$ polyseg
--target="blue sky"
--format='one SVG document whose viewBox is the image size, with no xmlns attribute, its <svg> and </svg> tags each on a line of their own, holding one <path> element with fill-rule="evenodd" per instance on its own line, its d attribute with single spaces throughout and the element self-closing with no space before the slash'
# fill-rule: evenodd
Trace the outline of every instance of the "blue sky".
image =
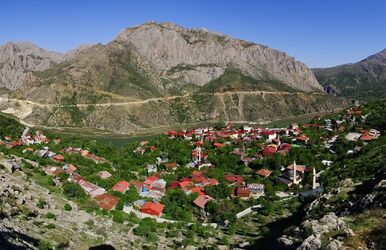
<svg viewBox="0 0 386 250">
<path fill-rule="evenodd" d="M 284 51 L 304 62 L 311 67 L 324 67 L 357 61 L 386 48 L 386 1 L 378 0 L 275 0 L 270 1 L 212 0 L 128 1 L 112 0 L 108 1 L 96 0 L 28 1 L 6 0 L 0 2 L 0 45 L 10 41 L 20 41 L 29 40 L 41 47 L 56 51 L 66 51 L 77 47 L 82 44 L 106 43 L 112 40 L 121 29 L 153 20 L 161 22 L 170 21 L 187 27 L 200 28 L 204 27 L 208 29 L 269 46 L 276 49 Z"/>
</svg>

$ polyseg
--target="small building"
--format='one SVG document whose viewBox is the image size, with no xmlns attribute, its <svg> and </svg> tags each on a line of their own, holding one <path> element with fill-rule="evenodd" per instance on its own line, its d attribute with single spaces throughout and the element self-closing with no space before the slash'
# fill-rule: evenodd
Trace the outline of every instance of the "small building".
<svg viewBox="0 0 386 250">
<path fill-rule="evenodd" d="M 264 168 L 259 170 L 258 169 L 257 174 L 263 177 L 269 177 L 272 172 L 273 171 L 271 171 L 267 169 Z"/>
<path fill-rule="evenodd" d="M 225 144 L 218 142 L 216 142 L 212 145 L 217 149 L 222 148 L 224 145 Z"/>
<path fill-rule="evenodd" d="M 17 141 L 12 141 L 8 143 L 7 142 L 6 147 L 8 149 L 13 149 L 18 147 L 23 144 L 21 144 Z"/>
<path fill-rule="evenodd" d="M 304 144 L 307 144 L 309 140 L 309 138 L 303 134 L 301 135 L 300 135 L 296 137 L 296 141 Z"/>
<path fill-rule="evenodd" d="M 345 137 L 347 141 L 357 141 L 362 135 L 363 134 L 357 133 L 348 133 Z"/>
<path fill-rule="evenodd" d="M 51 165 L 47 166 L 45 169 L 45 172 L 47 175 L 58 176 L 62 173 L 63 173 L 63 171 L 60 167 L 54 166 L 49 166 Z"/>
<path fill-rule="evenodd" d="M 263 184 L 259 184 L 251 183 L 252 184 L 248 184 L 247 186 L 252 194 L 264 194 L 264 186 Z"/>
<path fill-rule="evenodd" d="M 249 188 L 247 187 L 237 187 L 236 189 L 235 187 L 235 192 L 234 194 L 239 197 L 245 198 L 249 198 L 251 193 Z"/>
<path fill-rule="evenodd" d="M 296 164 L 296 171 L 301 173 L 303 174 L 308 171 L 310 170 L 304 165 L 300 165 Z M 288 170 L 290 170 L 294 169 L 294 164 L 296 163 L 289 165 L 287 167 Z"/>
<path fill-rule="evenodd" d="M 265 147 L 262 152 L 262 155 L 265 157 L 275 154 L 277 151 L 277 147 L 273 145 L 269 145 Z"/>
<path fill-rule="evenodd" d="M 185 190 L 195 185 L 194 184 L 193 182 L 189 180 L 187 180 L 179 182 L 180 188 L 181 186 L 181 189 Z"/>
<path fill-rule="evenodd" d="M 71 164 L 66 164 L 63 166 L 63 170 L 68 174 L 71 174 L 78 169 L 77 168 L 75 165 Z"/>
<path fill-rule="evenodd" d="M 100 208 L 105 210 L 109 211 L 115 208 L 115 207 L 119 202 L 120 199 L 117 197 L 107 193 L 105 193 L 95 197 L 95 198 L 97 201 Z"/>
<path fill-rule="evenodd" d="M 165 169 L 168 170 L 176 170 L 177 168 L 177 163 L 175 162 L 166 162 L 168 163 L 164 163 Z"/>
<path fill-rule="evenodd" d="M 78 183 L 90 196 L 94 198 L 105 193 L 106 193 L 104 188 L 102 188 L 94 184 L 83 179 L 80 179 L 78 182 Z"/>
<path fill-rule="evenodd" d="M 107 179 L 112 176 L 108 171 L 100 171 L 98 174 L 98 176 L 102 179 Z"/>
<path fill-rule="evenodd" d="M 57 161 L 58 162 L 63 162 L 64 160 L 64 156 L 60 154 L 53 156 L 53 160 Z"/>
<path fill-rule="evenodd" d="M 149 178 L 148 176 L 144 182 L 144 185 L 150 186 L 151 184 L 159 179 L 159 176 L 149 176 Z"/>
<path fill-rule="evenodd" d="M 130 184 L 126 181 L 123 180 L 118 182 L 113 186 L 112 190 L 115 191 L 123 193 L 125 193 L 129 187 Z"/>
<path fill-rule="evenodd" d="M 148 174 L 156 173 L 157 171 L 157 166 L 154 164 L 147 164 L 147 170 Z"/>
<path fill-rule="evenodd" d="M 243 177 L 240 175 L 227 175 L 229 176 L 225 176 L 225 180 L 229 182 L 234 183 L 241 184 L 243 180 Z"/>
<path fill-rule="evenodd" d="M 193 203 L 202 209 L 204 209 L 206 205 L 209 201 L 214 200 L 211 196 L 207 195 L 201 195 L 197 197 L 193 202 Z"/>
<path fill-rule="evenodd" d="M 143 213 L 145 213 L 156 216 L 160 216 L 161 215 L 164 208 L 164 205 L 159 202 L 153 202 L 147 201 L 142 207 L 140 211 Z"/>
</svg>

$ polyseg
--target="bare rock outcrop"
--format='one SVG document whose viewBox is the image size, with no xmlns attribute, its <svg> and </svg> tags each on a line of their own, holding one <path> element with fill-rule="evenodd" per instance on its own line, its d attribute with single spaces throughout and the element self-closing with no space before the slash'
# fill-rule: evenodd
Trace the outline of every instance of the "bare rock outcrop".
<svg viewBox="0 0 386 250">
<path fill-rule="evenodd" d="M 0 87 L 2 86 L 11 90 L 17 89 L 27 83 L 32 82 L 35 78 L 31 71 L 43 71 L 64 60 L 64 58 L 62 54 L 45 50 L 38 47 L 30 42 L 20 42 L 18 43 L 10 42 L 0 47 Z"/>
<path fill-rule="evenodd" d="M 169 71 L 179 67 L 183 69 L 179 72 L 183 79 L 200 86 L 211 80 L 216 79 L 222 71 L 229 67 L 237 68 L 244 73 L 258 79 L 266 78 L 268 76 L 279 80 L 298 90 L 306 91 L 321 90 L 322 88 L 317 81 L 310 69 L 304 64 L 283 52 L 278 51 L 265 46 L 252 43 L 233 38 L 225 35 L 209 32 L 205 29 L 186 29 L 174 24 L 168 23 L 149 23 L 136 27 L 126 29 L 119 34 L 116 40 L 123 43 L 128 43 L 134 47 L 139 53 L 142 56 L 164 75 Z"/>
</svg>

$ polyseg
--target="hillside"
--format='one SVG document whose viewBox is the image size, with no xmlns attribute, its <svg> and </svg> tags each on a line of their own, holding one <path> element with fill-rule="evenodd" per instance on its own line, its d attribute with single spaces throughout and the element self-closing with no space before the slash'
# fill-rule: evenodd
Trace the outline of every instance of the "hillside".
<svg viewBox="0 0 386 250">
<path fill-rule="evenodd" d="M 385 135 L 386 121 L 381 114 L 385 113 L 386 99 L 337 113 L 316 117 L 304 124 L 288 124 L 284 127 L 271 129 L 251 126 L 218 125 L 214 127 L 195 128 L 164 133 L 144 140 L 134 140 L 120 147 L 102 143 L 74 134 L 70 135 L 45 130 L 39 131 L 32 129 L 23 134 L 24 127 L 14 119 L 0 113 L 0 245 L 6 249 L 87 249 L 108 244 L 110 249 L 145 249 L 149 248 L 176 249 L 202 248 L 247 249 L 360 249 L 380 249 L 385 241 L 385 179 L 386 139 Z M 161 203 L 163 207 L 158 215 L 144 209 L 144 201 Z M 291 168 L 296 160 L 298 181 L 290 180 Z M 361 138 L 353 142 L 346 136 L 354 132 L 359 133 Z M 204 193 L 213 199 L 204 204 L 199 202 Z M 274 146 L 274 140 L 287 147 Z M 276 150 L 266 154 L 266 149 L 272 147 Z M 200 144 L 201 160 L 196 154 Z M 243 193 L 239 190 L 249 190 Z"/>
<path fill-rule="evenodd" d="M 127 132 L 141 128 L 208 121 L 230 120 L 235 121 L 270 121 L 295 115 L 323 112 L 345 105 L 342 100 L 323 94 L 322 89 L 309 68 L 284 52 L 277 51 L 265 46 L 244 41 L 202 29 L 187 29 L 171 23 L 147 23 L 142 25 L 125 29 L 112 41 L 106 44 L 87 45 L 63 54 L 49 52 L 29 43 L 9 43 L 0 48 L 0 93 L 5 94 L 0 99 L 1 110 L 18 116 L 24 123 L 54 127 L 90 127 L 122 132 Z M 255 107 L 267 107 L 262 110 Z"/>
<path fill-rule="evenodd" d="M 346 97 L 365 100 L 386 97 L 386 48 L 384 50 L 354 64 L 347 64 L 325 69 L 312 69 L 320 84 L 338 94 Z"/>
</svg>

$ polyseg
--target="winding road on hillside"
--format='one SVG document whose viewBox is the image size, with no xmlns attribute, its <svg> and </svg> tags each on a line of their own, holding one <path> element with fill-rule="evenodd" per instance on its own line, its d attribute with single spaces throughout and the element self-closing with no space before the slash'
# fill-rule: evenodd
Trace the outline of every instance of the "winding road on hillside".
<svg viewBox="0 0 386 250">
<path fill-rule="evenodd" d="M 85 103 L 73 104 L 41 103 L 33 101 L 28 100 L 24 100 L 12 98 L 0 97 L 0 102 L 6 101 L 7 102 L 13 101 L 22 104 L 26 104 L 31 105 L 48 108 L 53 107 L 84 107 L 93 106 L 97 107 L 112 106 L 118 106 L 133 105 L 144 104 L 152 102 L 166 101 L 180 98 L 184 98 L 195 95 L 191 93 L 186 93 L 188 94 L 177 96 L 170 96 L 151 98 L 143 100 L 128 101 L 122 102 L 100 103 Z M 268 94 L 281 95 L 293 95 L 304 94 L 304 92 L 289 92 L 267 91 L 228 91 L 230 92 L 204 93 L 194 93 L 197 95 L 222 96 L 233 95 L 235 94 L 240 95 L 264 95 Z M 316 92 L 312 95 L 325 95 L 325 93 L 320 92 Z"/>
</svg>

